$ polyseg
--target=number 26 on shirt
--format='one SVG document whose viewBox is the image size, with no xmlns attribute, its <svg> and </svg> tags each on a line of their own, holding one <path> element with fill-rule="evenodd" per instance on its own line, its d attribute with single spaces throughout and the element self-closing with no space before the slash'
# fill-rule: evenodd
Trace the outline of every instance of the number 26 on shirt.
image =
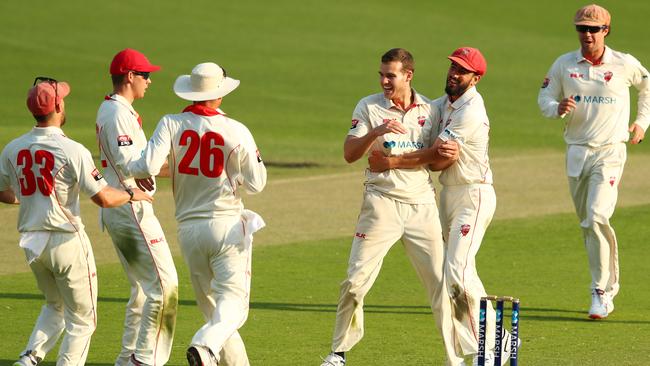
<svg viewBox="0 0 650 366">
<path fill-rule="evenodd" d="M 218 177 L 222 174 L 224 165 L 224 153 L 218 146 L 224 146 L 224 138 L 219 134 L 212 131 L 207 131 L 201 136 L 195 130 L 184 130 L 180 138 L 179 146 L 187 146 L 186 152 L 179 164 L 178 169 L 178 173 L 199 176 L 199 170 L 202 175 L 210 178 L 214 178 Z M 199 154 L 199 168 L 191 166 L 197 153 Z"/>
</svg>

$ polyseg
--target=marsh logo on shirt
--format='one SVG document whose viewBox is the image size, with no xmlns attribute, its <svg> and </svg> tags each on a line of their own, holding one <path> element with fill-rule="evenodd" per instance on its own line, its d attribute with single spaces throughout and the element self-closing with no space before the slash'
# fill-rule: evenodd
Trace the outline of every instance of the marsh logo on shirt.
<svg viewBox="0 0 650 366">
<path fill-rule="evenodd" d="M 98 169 L 95 168 L 91 173 L 92 176 L 95 181 L 99 181 L 99 180 L 103 179 L 103 176 Z"/>
<path fill-rule="evenodd" d="M 123 146 L 130 146 L 134 143 L 129 135 L 119 135 L 117 138 L 117 140 L 118 146 L 122 147 Z"/>
<path fill-rule="evenodd" d="M 424 116 L 419 116 L 418 118 L 418 122 L 419 126 L 423 127 L 425 125 L 426 121 L 426 117 Z"/>
<path fill-rule="evenodd" d="M 580 103 L 581 102 L 587 104 L 615 104 L 616 102 L 616 98 L 607 96 L 606 97 L 602 96 L 584 96 L 577 95 L 573 96 L 573 98 L 576 103 Z"/>
<path fill-rule="evenodd" d="M 352 119 L 352 122 L 351 129 L 355 129 L 357 126 L 359 122 L 359 120 L 357 119 Z"/>
<path fill-rule="evenodd" d="M 407 149 L 423 149 L 425 145 L 421 142 L 415 141 L 386 141 L 383 143 L 383 147 L 388 149 L 389 148 L 396 148 Z"/>
</svg>

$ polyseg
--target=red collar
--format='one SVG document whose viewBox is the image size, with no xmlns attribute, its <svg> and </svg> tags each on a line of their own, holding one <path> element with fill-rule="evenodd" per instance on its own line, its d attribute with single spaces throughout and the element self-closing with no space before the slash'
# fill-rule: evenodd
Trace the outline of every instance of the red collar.
<svg viewBox="0 0 650 366">
<path fill-rule="evenodd" d="M 208 107 L 204 105 L 198 104 L 192 104 L 187 107 L 182 111 L 185 112 L 190 112 L 198 115 L 207 116 L 214 116 L 222 114 L 217 110 L 213 108 Z"/>
</svg>

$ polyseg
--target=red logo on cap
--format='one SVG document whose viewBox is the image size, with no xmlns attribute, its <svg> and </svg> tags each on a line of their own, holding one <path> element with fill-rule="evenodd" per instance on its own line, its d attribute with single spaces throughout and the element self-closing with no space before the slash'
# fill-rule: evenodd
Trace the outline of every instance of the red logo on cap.
<svg viewBox="0 0 650 366">
<path fill-rule="evenodd" d="M 460 231 L 462 235 L 462 236 L 466 236 L 469 232 L 471 227 L 469 224 L 463 224 L 462 226 L 461 224 L 461 229 Z"/>
</svg>

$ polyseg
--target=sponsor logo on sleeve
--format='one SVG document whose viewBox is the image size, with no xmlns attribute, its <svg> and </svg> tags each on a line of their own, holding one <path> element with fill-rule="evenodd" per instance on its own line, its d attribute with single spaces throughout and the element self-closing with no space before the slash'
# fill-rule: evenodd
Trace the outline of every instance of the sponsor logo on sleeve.
<svg viewBox="0 0 650 366">
<path fill-rule="evenodd" d="M 117 138 L 117 140 L 118 146 L 122 147 L 123 146 L 130 146 L 134 143 L 129 135 L 119 135 Z"/>
<path fill-rule="evenodd" d="M 350 130 L 351 129 L 355 129 L 357 126 L 359 122 L 359 120 L 357 119 L 352 119 L 352 122 Z"/>
<path fill-rule="evenodd" d="M 256 151 L 256 155 L 258 163 L 262 162 L 261 154 L 258 148 Z"/>
<path fill-rule="evenodd" d="M 103 179 L 103 176 L 99 170 L 95 168 L 91 173 L 92 176 L 95 181 L 99 181 L 99 180 Z"/>
<path fill-rule="evenodd" d="M 550 82 L 550 79 L 547 77 L 545 77 L 541 87 L 543 89 L 548 87 Z"/>
<path fill-rule="evenodd" d="M 444 134 L 450 138 L 450 139 L 455 140 L 461 140 L 461 138 L 459 135 L 447 128 L 446 128 L 443 133 Z"/>
</svg>

